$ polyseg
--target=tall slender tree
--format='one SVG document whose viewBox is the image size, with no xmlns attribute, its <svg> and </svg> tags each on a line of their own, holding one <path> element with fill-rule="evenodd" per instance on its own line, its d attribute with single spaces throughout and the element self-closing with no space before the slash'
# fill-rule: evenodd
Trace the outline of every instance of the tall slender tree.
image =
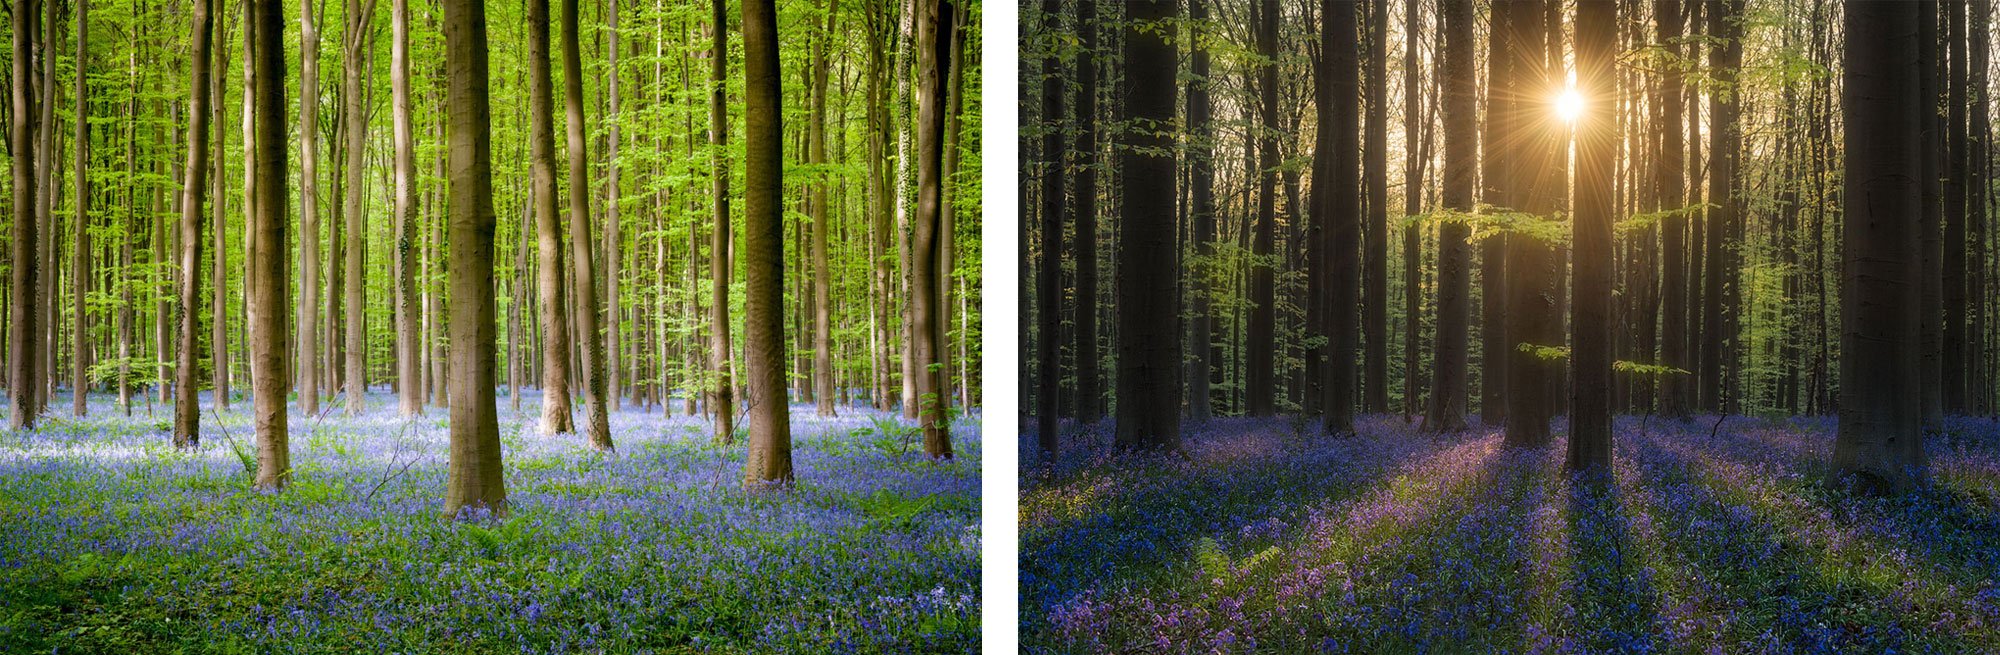
<svg viewBox="0 0 2000 655">
<path fill-rule="evenodd" d="M 451 385 L 451 448 L 445 512 L 456 517 L 467 507 L 480 507 L 502 516 L 507 510 L 495 398 L 495 306 L 493 257 L 496 223 L 492 205 L 490 112 L 488 94 L 488 57 L 484 0 L 443 0 L 447 76 L 449 201 L 451 303 L 450 308 Z"/>
<path fill-rule="evenodd" d="M 1920 94 L 1925 100 L 1920 113 L 1921 144 L 1919 181 L 1922 207 L 1920 228 L 1920 346 L 1921 350 L 1920 399 L 1926 424 L 1933 425 L 1944 416 L 1942 399 L 1943 313 L 1941 282 L 1943 278 L 1942 249 L 1942 198 L 1939 171 L 1943 141 L 1939 115 L 1942 102 L 1937 52 L 1938 40 L 1937 2 L 1923 2 L 1919 4 L 1918 45 L 1920 60 L 1934 64 L 1923 66 L 1919 72 Z"/>
<path fill-rule="evenodd" d="M 248 307 L 255 431 L 258 445 L 256 485 L 261 489 L 278 490 L 288 483 L 291 472 L 286 401 L 289 378 L 289 278 L 286 260 L 288 237 L 288 161 L 284 90 L 285 68 L 283 20 L 279 3 L 253 2 L 245 29 L 253 32 L 254 162 L 256 173 L 254 212 L 248 229 L 254 236 L 250 251 L 251 302 Z"/>
<path fill-rule="evenodd" d="M 360 416 L 365 406 L 366 379 L 365 284 L 366 204 L 365 191 L 368 139 L 367 73 L 372 67 L 373 0 L 364 7 L 359 0 L 348 0 L 346 30 L 344 36 L 346 73 L 343 79 L 343 107 L 346 165 L 346 205 L 344 210 L 346 245 L 344 254 L 345 312 L 344 345 L 345 357 L 346 415 Z"/>
<path fill-rule="evenodd" d="M 1103 403 L 1099 372 L 1098 295 L 1098 164 L 1099 159 L 1098 108 L 1098 8 L 1095 0 L 1079 0 L 1076 4 L 1079 36 L 1075 73 L 1077 88 L 1073 154 L 1083 160 L 1075 162 L 1074 237 L 1074 264 L 1076 268 L 1076 301 L 1074 314 L 1076 398 L 1075 410 L 1080 423 L 1091 424 L 1101 418 Z"/>
<path fill-rule="evenodd" d="M 1917 43 L 1918 4 L 1848 0 L 1843 7 L 1842 112 L 1846 126 L 1843 141 L 1845 180 L 1841 195 L 1846 219 L 1842 237 L 1839 419 L 1833 457 L 1834 471 L 1869 491 L 1900 492 L 1921 485 L 1927 476 L 1921 430 L 1919 297 L 1910 291 L 1918 287 L 1921 188 L 1916 179 L 1921 167 L 1922 66 Z"/>
<path fill-rule="evenodd" d="M 392 47 L 391 70 L 394 151 L 395 213 L 397 225 L 396 265 L 397 283 L 396 299 L 399 411 L 402 416 L 416 416 L 423 412 L 420 345 L 416 303 L 417 233 L 416 177 L 409 72 L 409 17 L 408 0 L 392 0 Z"/>
<path fill-rule="evenodd" d="M 1482 203 L 1496 207 L 1513 207 L 1515 201 L 1506 180 L 1512 173 L 1510 166 L 1517 166 L 1509 150 L 1516 144 L 1504 136 L 1516 99 L 1513 75 L 1515 57 L 1507 51 L 1516 11 L 1511 2 L 1494 5 L 1490 15 L 1490 35 L 1488 40 L 1486 109 L 1483 123 L 1480 182 Z M 1480 330 L 1481 334 L 1480 401 L 1480 421 L 1488 427 L 1501 427 L 1506 419 L 1506 373 L 1510 350 L 1506 334 L 1507 234 L 1498 233 L 1485 236 L 1480 243 Z"/>
<path fill-rule="evenodd" d="M 1210 99 L 1210 53 L 1206 33 L 1210 28 L 1207 0 L 1189 0 L 1191 40 L 1191 77 L 1188 84 L 1187 114 L 1189 123 L 1190 215 L 1196 260 L 1188 294 L 1190 303 L 1187 377 L 1189 414 L 1197 422 L 1208 420 L 1213 403 L 1210 384 L 1210 348 L 1213 322 L 1210 299 L 1212 292 L 1205 262 L 1211 260 L 1216 229 L 1215 216 L 1213 149 L 1214 130 L 1212 125 Z"/>
<path fill-rule="evenodd" d="M 1119 196 L 1122 212 L 1118 237 L 1117 315 L 1118 361 L 1115 443 L 1121 448 L 1179 449 L 1181 388 L 1178 378 L 1181 337 L 1177 289 L 1161 282 L 1179 276 L 1178 245 L 1175 235 L 1176 161 L 1172 126 L 1176 107 L 1177 53 L 1170 34 L 1180 15 L 1175 0 L 1134 0 L 1128 4 L 1123 38 L 1126 86 L 1123 105 L 1125 122 L 1117 157 L 1122 178 Z"/>
<path fill-rule="evenodd" d="M 827 179 L 821 176 L 812 183 L 808 205 L 812 212 L 811 254 L 814 272 L 812 307 L 814 353 L 813 380 L 816 415 L 835 416 L 835 376 L 832 339 L 832 289 L 828 255 L 829 224 L 832 219 L 827 201 Z M 828 80 L 831 71 L 828 62 L 834 22 L 838 7 L 838 0 L 827 0 L 824 7 L 826 29 L 816 29 L 810 39 L 809 69 L 811 108 L 808 117 L 807 159 L 810 164 L 827 164 L 825 115 Z"/>
<path fill-rule="evenodd" d="M 1433 136 L 1425 110 L 1420 82 L 1419 44 L 1423 39 L 1423 9 L 1419 0 L 1406 0 L 1404 14 L 1406 28 L 1404 59 L 1404 148 L 1406 153 L 1404 171 L 1404 225 L 1402 229 L 1404 274 L 1404 320 L 1402 413 L 1406 422 L 1418 412 L 1419 399 L 1422 393 L 1421 340 L 1422 333 L 1424 254 L 1424 227 L 1412 218 L 1422 213 L 1426 174 Z"/>
<path fill-rule="evenodd" d="M 1359 132 L 1360 113 L 1356 102 L 1360 95 L 1360 47 L 1355 2 L 1338 0 L 1322 0 L 1321 41 L 1324 45 L 1320 78 L 1328 85 L 1320 112 L 1319 130 L 1332 131 L 1331 139 L 1322 139 L 1332 150 L 1315 154 L 1316 158 L 1326 158 L 1327 191 L 1316 193 L 1323 205 L 1322 250 L 1328 263 L 1325 306 L 1319 310 L 1330 346 L 1325 361 L 1325 382 L 1322 399 L 1326 435 L 1351 435 L 1354 431 L 1354 408 L 1357 377 L 1354 357 L 1360 320 L 1356 314 L 1360 276 L 1359 246 L 1362 223 Z"/>
<path fill-rule="evenodd" d="M 921 0 L 917 5 L 916 27 L 918 58 L 916 153 L 917 157 L 917 197 L 912 244 L 915 294 L 911 297 L 914 341 L 912 349 L 919 378 L 917 387 L 925 453 L 932 458 L 953 458 L 949 427 L 949 400 L 943 381 L 945 375 L 938 326 L 944 315 L 938 288 L 945 283 L 944 271 L 940 270 L 944 233 L 942 208 L 944 180 L 944 132 L 947 124 L 945 97 L 950 65 L 954 14 L 949 0 Z"/>
<path fill-rule="evenodd" d="M 298 400 L 300 411 L 307 416 L 318 416 L 320 396 L 319 342 L 321 259 L 318 182 L 319 178 L 319 64 L 321 39 L 315 5 L 324 8 L 323 2 L 300 2 L 301 52 L 299 134 L 301 154 L 300 191 L 301 220 L 300 273 L 301 277 L 298 328 Z"/>
<path fill-rule="evenodd" d="M 1369 412 L 1386 412 L 1388 408 L 1388 299 L 1387 136 L 1387 76 L 1388 0 L 1370 0 L 1367 20 L 1368 28 L 1364 91 L 1366 112 L 1363 134 L 1363 186 L 1365 211 L 1362 249 L 1363 267 L 1362 330 L 1364 343 L 1362 397 L 1363 407 Z"/>
<path fill-rule="evenodd" d="M 1424 428 L 1443 433 L 1465 429 L 1470 286 L 1470 229 L 1461 221 L 1441 221 L 1438 225 L 1438 298 L 1430 399 Z M 1440 28 L 1445 36 L 1442 57 L 1444 93 L 1441 118 L 1444 129 L 1444 164 L 1441 202 L 1445 211 L 1470 212 L 1478 147 L 1475 125 L 1477 90 L 1472 8 L 1466 3 L 1445 2 Z"/>
<path fill-rule="evenodd" d="M 71 279 L 72 289 L 71 367 L 72 413 L 79 418 L 88 414 L 87 400 L 90 384 L 87 371 L 91 342 L 88 336 L 88 320 L 86 302 L 95 275 L 91 255 L 89 206 L 91 197 L 88 175 L 90 144 L 88 124 L 89 109 L 88 64 L 88 0 L 76 0 L 75 86 L 73 118 L 74 132 L 74 226 Z M 183 395 L 194 395 L 194 383 L 178 378 Z M 194 20 L 198 38 L 204 37 L 202 20 Z M 207 147 L 203 139 L 194 139 L 191 147 Z M 190 169 L 190 184 L 203 184 Z M 183 269 L 184 276 L 198 275 L 194 268 Z M 197 13 L 208 8 L 207 3 L 196 7 Z M 192 373 L 192 367 L 183 366 L 184 371 Z"/>
<path fill-rule="evenodd" d="M 549 0 L 528 0 L 530 125 L 529 156 L 532 194 L 538 244 L 537 281 L 542 337 L 543 396 L 542 431 L 548 434 L 574 433 L 570 391 L 571 315 L 561 227 L 557 206 L 557 189 L 554 158 L 553 93 L 549 65 Z"/>
<path fill-rule="evenodd" d="M 1060 22 L 1060 4 L 1055 0 L 1042 0 L 1040 17 L 1043 33 L 1051 38 L 1041 45 L 1046 48 L 1040 61 L 1042 159 L 1039 182 L 1040 202 L 1040 257 L 1037 272 L 1037 419 L 1038 446 L 1046 458 L 1058 449 L 1060 376 L 1059 341 L 1063 301 L 1059 284 L 1063 232 L 1061 223 L 1065 202 L 1064 174 L 1067 165 L 1062 142 L 1062 66 L 1055 36 Z"/>
<path fill-rule="evenodd" d="M 1660 411 L 1669 417 L 1685 417 L 1691 412 L 1691 360 L 1684 328 L 1689 319 L 1686 240 L 1688 220 L 1684 212 L 1671 212 L 1660 221 L 1662 319 L 1664 324 L 1660 356 L 1662 364 L 1672 370 L 1661 380 Z M 1682 197 L 1684 180 L 1682 134 L 1678 127 L 1682 120 L 1682 77 L 1678 66 L 1666 66 L 1661 72 L 1655 98 L 1661 102 L 1661 143 L 1655 169 L 1654 194 L 1665 210 Z M 1670 52 L 1679 53 L 1684 16 L 1679 0 L 1656 0 L 1654 14 L 1657 30 L 1656 40 Z"/>
<path fill-rule="evenodd" d="M 620 153 L 622 142 L 622 123 L 620 81 L 623 76 L 619 61 L 621 53 L 618 0 L 610 0 L 606 15 L 606 38 L 610 41 L 606 51 L 607 87 L 604 94 L 609 98 L 608 127 L 608 150 L 605 161 L 606 177 L 606 196 L 604 204 L 606 214 L 604 243 L 606 292 L 608 309 L 606 339 L 607 358 L 605 363 L 609 409 L 616 412 L 621 406 L 626 352 L 622 338 L 624 318 L 626 314 L 621 295 L 621 258 L 624 250 L 620 195 L 622 191 Z"/>
<path fill-rule="evenodd" d="M 1709 255 L 1705 261 L 1699 391 L 1703 409 L 1722 413 L 1730 407 L 1725 380 L 1734 337 L 1728 322 L 1735 305 L 1729 299 L 1734 292 L 1733 257 L 1736 223 L 1739 219 L 1742 201 L 1736 190 L 1736 163 L 1741 141 L 1739 122 L 1741 89 L 1737 87 L 1737 75 L 1742 56 L 1742 0 L 1728 0 L 1708 6 L 1709 72 L 1720 88 L 1710 94 L 1709 203 L 1713 206 L 1703 225 Z"/>
<path fill-rule="evenodd" d="M 188 150 L 179 228 L 180 248 L 178 286 L 177 325 L 179 341 L 175 397 L 174 439 L 177 447 L 192 448 L 199 444 L 199 410 L 196 392 L 200 274 L 208 153 L 209 110 L 213 21 L 211 0 L 195 0 L 192 9 L 193 36 L 191 46 Z M 79 2 L 79 50 L 82 39 L 83 2 Z M 83 397 L 83 385 L 75 388 L 78 399 Z"/>
<path fill-rule="evenodd" d="M 1277 149 L 1278 109 L 1277 43 L 1280 3 L 1258 2 L 1251 5 L 1257 53 L 1255 66 L 1258 98 L 1258 122 L 1255 129 L 1257 206 L 1251 254 L 1256 258 L 1250 265 L 1248 299 L 1251 304 L 1247 328 L 1244 392 L 1246 413 L 1254 417 L 1269 416 L 1275 413 L 1275 291 L 1275 263 L 1271 258 L 1274 246 L 1276 194 L 1280 163 Z"/>
<path fill-rule="evenodd" d="M 34 429 L 37 418 L 33 397 L 35 383 L 32 353 L 40 348 L 34 299 L 40 291 L 36 251 L 37 170 L 42 164 L 35 141 L 38 106 L 33 87 L 33 68 L 39 49 L 40 0 L 15 0 L 12 15 L 13 42 L 10 152 L 13 158 L 12 203 L 13 234 L 9 314 L 9 368 L 10 426 L 16 430 Z"/>
<path fill-rule="evenodd" d="M 727 45 L 727 0 L 713 0 L 710 53 L 709 126 L 708 138 L 710 147 L 712 206 L 715 223 L 711 243 L 712 313 L 712 339 L 710 359 L 715 379 L 712 395 L 716 440 L 724 444 L 733 443 L 735 414 L 731 326 L 729 315 L 729 290 L 733 258 L 729 201 L 730 166 L 725 152 L 729 128 L 726 103 Z"/>
<path fill-rule="evenodd" d="M 583 341 L 580 354 L 584 378 L 586 435 L 592 447 L 601 451 L 613 450 L 607 412 L 602 317 L 590 207 L 589 164 L 584 116 L 577 0 L 563 0 L 562 38 L 569 175 L 569 202 L 572 254 L 572 284 L 576 293 L 574 314 L 576 335 Z"/>
<path fill-rule="evenodd" d="M 1608 471 L 1612 463 L 1612 284 L 1615 274 L 1613 229 L 1616 210 L 1613 187 L 1618 165 L 1618 117 L 1616 111 L 1617 4 L 1610 2 L 1582 2 L 1575 9 L 1577 92 L 1583 99 L 1575 120 L 1574 143 L 1576 158 L 1572 232 L 1574 254 L 1572 316 L 1570 433 L 1567 448 L 1567 466 L 1572 470 Z"/>
<path fill-rule="evenodd" d="M 1512 445 L 1539 445 L 1551 438 L 1548 423 L 1553 406 L 1548 400 L 1558 368 L 1539 348 L 1555 346 L 1560 337 L 1554 273 L 1559 260 L 1554 246 L 1537 231 L 1516 231 L 1506 237 L 1506 295 L 1505 352 L 1488 354 L 1506 358 L 1506 439 Z M 1555 165 L 1551 126 L 1558 122 L 1547 99 L 1560 93 L 1561 84 L 1553 74 L 1547 30 L 1561 27 L 1547 23 L 1547 3 L 1538 0 L 1509 6 L 1509 27 L 1495 29 L 1507 41 L 1506 48 L 1513 87 L 1499 92 L 1521 95 L 1511 106 L 1500 129 L 1510 145 L 1514 162 L 1507 170 L 1508 196 L 1532 223 L 1541 223 L 1557 209 L 1556 190 L 1547 178 Z"/>
<path fill-rule="evenodd" d="M 783 321 L 784 271 L 782 205 L 783 133 L 775 0 L 743 0 L 742 16 L 745 59 L 745 221 L 742 254 L 746 277 L 745 336 L 749 447 L 744 480 L 746 485 L 789 484 L 793 477 L 786 383 L 787 373 Z"/>
</svg>

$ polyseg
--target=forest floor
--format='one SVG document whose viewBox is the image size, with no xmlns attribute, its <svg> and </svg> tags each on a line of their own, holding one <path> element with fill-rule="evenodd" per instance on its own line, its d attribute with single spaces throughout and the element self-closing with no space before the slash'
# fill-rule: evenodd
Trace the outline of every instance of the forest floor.
<svg viewBox="0 0 2000 655">
<path fill-rule="evenodd" d="M 1361 421 L 1358 438 L 1304 436 L 1318 427 L 1284 419 L 1224 419 L 1184 430 L 1184 454 L 1115 454 L 1103 429 L 1071 435 L 1056 466 L 1021 473 L 1021 633 L 1026 652 L 1271 653 L 1599 653 L 1964 653 L 2000 651 L 2000 426 L 1987 420 L 1954 420 L 1928 440 L 1934 486 L 1895 500 L 1851 496 L 1825 481 L 1835 422 L 1820 419 L 1698 418 L 1688 423 L 1625 417 L 1617 421 L 1615 475 L 1607 486 L 1564 475 L 1562 438 L 1544 448 L 1505 449 L 1496 430 L 1430 437 L 1397 415 Z M 1035 461 L 1032 433 L 1019 443 L 1023 463 Z"/>
<path fill-rule="evenodd" d="M 502 435 L 511 515 L 502 521 L 464 522 L 441 519 L 449 436 L 441 409 L 412 422 L 396 417 L 394 396 L 371 395 L 368 413 L 349 420 L 338 401 L 323 418 L 291 417 L 293 480 L 280 495 L 252 492 L 243 456 L 251 447 L 245 401 L 232 413 L 205 413 L 200 452 L 178 454 L 169 443 L 170 410 L 126 418 L 110 402 L 93 402 L 88 419 L 68 418 L 68 396 L 50 403 L 57 414 L 32 433 L 0 434 L 0 653 L 401 653 L 965 652 L 978 644 L 980 443 L 977 416 L 961 419 L 954 432 L 957 461 L 929 462 L 906 422 L 868 410 L 843 408 L 839 419 L 818 419 L 809 405 L 792 408 L 796 487 L 782 493 L 741 491 L 742 449 L 715 446 L 704 419 L 627 410 L 612 413 L 615 458 L 592 453 L 580 435 L 540 436 L 536 401 L 515 416 L 502 399 Z"/>
</svg>

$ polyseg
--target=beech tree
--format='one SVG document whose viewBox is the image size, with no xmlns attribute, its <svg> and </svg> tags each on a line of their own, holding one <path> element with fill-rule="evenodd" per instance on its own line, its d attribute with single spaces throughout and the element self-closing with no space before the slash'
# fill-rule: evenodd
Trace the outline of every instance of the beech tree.
<svg viewBox="0 0 2000 655">
<path fill-rule="evenodd" d="M 254 106 L 255 200 L 250 226 L 249 275 L 260 282 L 251 285 L 248 315 L 255 434 L 258 448 L 256 484 L 261 489 L 278 490 L 287 484 L 291 473 L 286 402 L 289 377 L 289 273 L 283 246 L 288 243 L 288 154 L 285 124 L 283 18 L 276 3 L 252 3 L 244 28 L 251 32 Z"/>
<path fill-rule="evenodd" d="M 450 311 L 452 395 L 450 464 L 445 505 L 447 514 L 455 516 L 468 507 L 480 507 L 502 516 L 508 512 L 495 398 L 495 351 L 494 235 L 497 226 L 492 201 L 490 109 L 488 91 L 488 55 L 484 0 L 443 0 L 450 130 L 448 165 L 452 180 L 448 209 L 451 250 L 451 291 L 455 300 Z"/>
<path fill-rule="evenodd" d="M 1919 240 L 1922 193 L 1918 180 L 1923 106 L 1920 82 L 1924 65 L 1917 48 L 1918 5 L 1850 0 L 1843 5 L 1844 44 L 1841 111 L 1847 126 L 1843 139 L 1845 233 L 1841 240 L 1841 339 L 1839 425 L 1832 461 L 1837 475 L 1853 475 L 1860 486 L 1874 491 L 1899 492 L 1924 483 L 1926 463 L 1921 432 L 1919 298 L 1913 293 L 1921 270 Z"/>
<path fill-rule="evenodd" d="M 197 446 L 200 438 L 198 396 L 196 391 L 200 298 L 199 266 L 202 252 L 204 209 L 208 160 L 208 130 L 213 22 L 210 0 L 196 0 L 192 10 L 193 31 L 190 93 L 189 98 L 189 142 L 179 230 L 179 302 L 176 310 L 179 344 L 175 383 L 174 440 L 177 447 L 190 448 Z M 84 384 L 80 374 L 75 384 L 78 414 L 82 414 Z M 83 27 L 79 24 L 78 62 L 82 61 Z M 78 87 L 79 109 L 87 92 L 80 80 Z M 83 121 L 78 121 L 78 144 L 83 143 Z M 78 197 L 86 195 L 80 181 Z M 79 220 L 84 217 L 84 209 L 78 208 Z M 80 149 L 78 160 L 80 164 L 85 158 Z M 79 22 L 84 17 L 79 2 Z"/>
<path fill-rule="evenodd" d="M 35 138 L 38 104 L 32 86 L 34 62 L 49 55 L 39 41 L 40 0 L 15 0 L 12 18 L 13 41 L 11 74 L 10 153 L 12 157 L 12 257 L 9 311 L 9 370 L 10 424 L 14 430 L 33 429 L 37 418 L 32 392 L 37 386 L 31 354 L 39 349 L 34 299 L 40 292 L 36 247 L 37 168 L 42 167 Z"/>
<path fill-rule="evenodd" d="M 742 255 L 746 279 L 746 317 L 745 340 L 749 450 L 744 480 L 747 487 L 790 483 L 793 476 L 786 382 L 786 349 L 781 305 L 784 293 L 783 224 L 781 207 L 783 152 L 776 12 L 774 0 L 745 0 L 742 4 L 745 95 L 745 219 Z"/>
<path fill-rule="evenodd" d="M 1182 393 L 1178 378 L 1181 339 L 1178 298 L 1173 285 L 1162 282 L 1180 275 L 1173 206 L 1176 195 L 1175 157 L 1172 137 L 1176 100 L 1176 54 L 1169 28 L 1179 16 L 1178 4 L 1172 0 L 1135 0 L 1127 4 L 1126 27 L 1123 34 L 1126 87 L 1124 91 L 1125 128 L 1119 139 L 1118 164 L 1123 171 L 1121 227 L 1118 231 L 1117 323 L 1118 343 L 1116 442 L 1121 448 L 1178 450 L 1180 439 L 1179 421 Z"/>
</svg>

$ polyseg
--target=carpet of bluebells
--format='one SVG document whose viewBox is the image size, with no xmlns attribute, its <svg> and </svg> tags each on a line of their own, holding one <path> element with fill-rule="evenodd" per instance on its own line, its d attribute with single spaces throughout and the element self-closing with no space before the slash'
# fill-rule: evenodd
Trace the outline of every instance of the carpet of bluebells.
<svg viewBox="0 0 2000 655">
<path fill-rule="evenodd" d="M 1993 653 L 2000 647 L 2000 423 L 1967 419 L 1948 423 L 1927 439 L 1934 484 L 1920 492 L 1887 500 L 1850 494 L 1826 477 L 1835 424 L 1829 419 L 1698 418 L 1686 423 L 1623 417 L 1617 422 L 1615 467 L 1609 482 L 1572 477 L 1562 471 L 1562 438 L 1545 448 L 1506 448 L 1494 430 L 1430 436 L 1396 416 L 1363 419 L 1358 438 L 1328 438 L 1293 420 L 1222 419 L 1184 430 L 1185 450 L 1179 455 L 1115 453 L 1102 429 L 1072 435 L 1054 466 L 1022 473 L 1021 635 L 1026 653 Z M 1032 433 L 1020 441 L 1023 462 L 1034 462 Z"/>
<path fill-rule="evenodd" d="M 251 446 L 245 403 L 219 415 L 205 408 L 201 450 L 178 454 L 170 445 L 167 408 L 126 417 L 108 402 L 93 403 L 88 419 L 67 418 L 67 396 L 51 403 L 57 414 L 32 433 L 0 434 L 0 653 L 926 653 L 971 651 L 979 639 L 979 440 L 976 415 L 955 424 L 956 462 L 930 462 L 907 422 L 869 410 L 843 407 L 840 418 L 818 419 L 809 405 L 792 409 L 796 487 L 786 491 L 742 491 L 742 449 L 715 446 L 705 419 L 624 409 L 611 415 L 616 456 L 594 454 L 580 435 L 541 436 L 538 400 L 516 415 L 502 398 L 502 435 L 511 516 L 457 522 L 441 518 L 449 435 L 442 409 L 410 422 L 396 416 L 394 397 L 377 393 L 363 416 L 345 419 L 339 402 L 321 418 L 292 415 L 292 485 L 277 495 L 252 491 L 244 457 Z"/>
</svg>

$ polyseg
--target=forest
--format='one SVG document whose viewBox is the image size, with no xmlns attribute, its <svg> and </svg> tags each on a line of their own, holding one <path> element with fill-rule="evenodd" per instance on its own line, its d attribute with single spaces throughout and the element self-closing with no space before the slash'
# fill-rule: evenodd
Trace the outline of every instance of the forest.
<svg viewBox="0 0 2000 655">
<path fill-rule="evenodd" d="M 1025 652 L 1665 652 L 1992 652 L 2000 649 L 2000 417 L 1995 225 L 1992 1 L 1823 0 L 1035 0 L 1021 3 L 1020 89 L 1022 315 L 1019 630 Z"/>
<path fill-rule="evenodd" d="M 956 652 L 979 639 L 981 5 L 962 0 L 543 0 L 488 5 L 482 0 L 10 0 L 4 244 L 0 251 L 5 409 L 10 429 L 0 436 L 0 652 Z"/>
</svg>

